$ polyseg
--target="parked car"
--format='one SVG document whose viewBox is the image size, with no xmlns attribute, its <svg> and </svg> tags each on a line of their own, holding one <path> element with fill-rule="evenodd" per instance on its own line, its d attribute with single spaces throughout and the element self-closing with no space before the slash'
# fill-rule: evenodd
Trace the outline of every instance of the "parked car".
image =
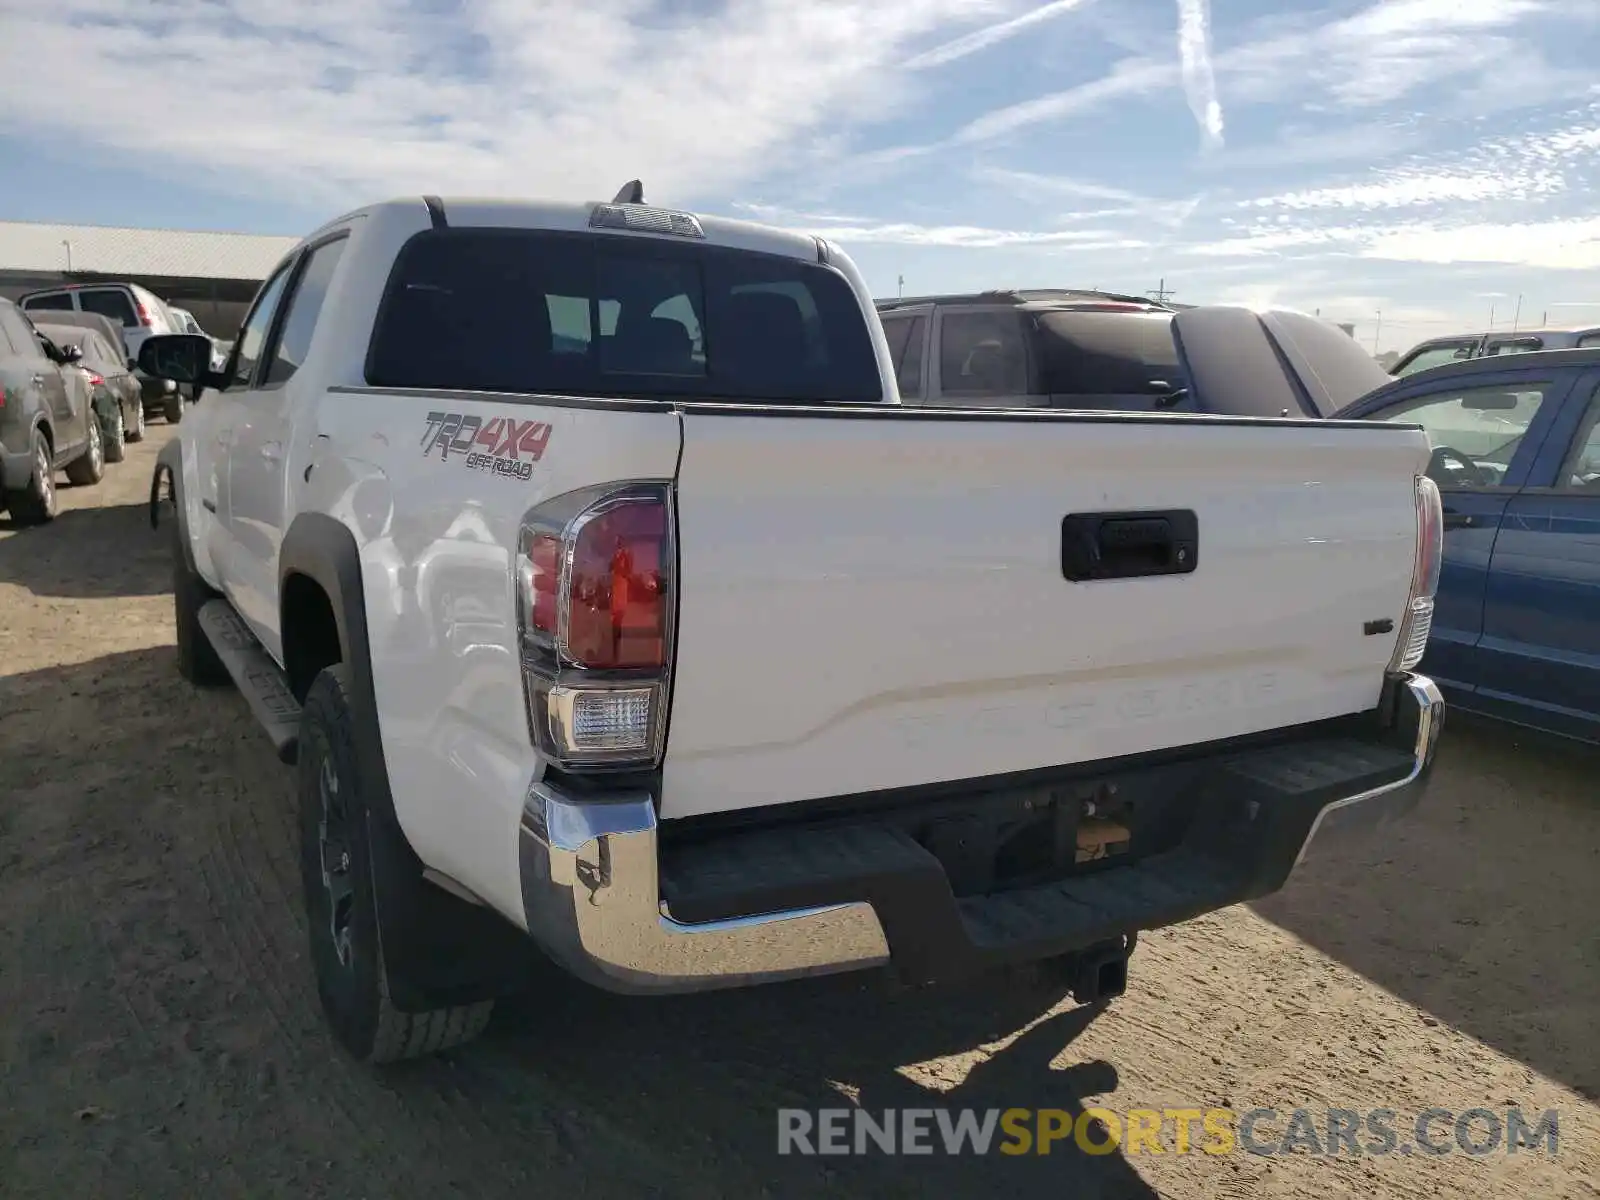
<svg viewBox="0 0 1600 1200">
<path fill-rule="evenodd" d="M 1425 436 L 1417 426 L 1160 413 L 924 409 L 896 403 L 893 356 L 856 267 L 836 245 L 792 232 L 643 205 L 634 184 L 609 204 L 399 198 L 330 221 L 281 260 L 253 301 L 225 376 L 212 376 L 205 338 L 154 336 L 140 350 L 146 370 L 206 390 L 162 453 L 151 497 L 172 496 L 177 668 L 192 683 L 236 683 L 295 778 L 309 963 L 331 1028 L 352 1056 L 371 1062 L 433 1052 L 476 1036 L 496 998 L 530 982 L 531 942 L 576 975 L 615 991 L 661 994 L 884 966 L 925 981 L 1010 962 L 1047 961 L 1083 1003 L 1120 995 L 1136 935 L 1281 888 L 1308 844 L 1334 823 L 1376 823 L 1413 805 L 1427 782 L 1444 710 L 1436 688 L 1411 670 L 1423 650 L 1441 531 Z M 1199 308 L 1173 318 L 1203 395 L 1259 388 L 1286 407 L 1337 329 Z M 1305 340 L 1288 360 L 1274 339 L 1290 330 Z"/>
<path fill-rule="evenodd" d="M 96 329 L 41 323 L 36 327 L 62 350 L 75 349 L 79 356 L 75 366 L 85 372 L 92 390 L 93 406 L 101 425 L 106 462 L 114 464 L 123 460 L 125 441 L 138 442 L 144 437 L 145 421 L 141 389 L 138 379 L 129 371 L 124 357 L 107 343 L 106 336 Z"/>
<path fill-rule="evenodd" d="M 210 334 L 201 327 L 198 321 L 190 311 L 179 307 L 169 305 L 169 310 L 177 321 L 179 327 L 176 331 L 207 337 L 213 346 L 211 370 L 219 372 L 225 367 L 228 350 L 231 349 L 231 344 Z"/>
<path fill-rule="evenodd" d="M 1410 375 L 1364 398 L 1341 416 L 1423 426 L 1433 447 L 1429 472 L 1443 496 L 1444 554 L 1430 641 L 1422 666 L 1457 706 L 1522 725 L 1600 743 L 1600 347 L 1470 359 Z"/>
<path fill-rule="evenodd" d="M 104 315 L 119 323 L 123 330 L 123 341 L 132 359 L 137 361 L 138 351 L 144 340 L 151 335 L 180 332 L 177 322 L 164 302 L 152 292 L 135 282 L 77 284 L 26 293 L 18 301 L 23 309 L 41 320 L 48 320 L 50 312 L 83 312 Z M 183 396 L 172 381 L 155 379 L 138 371 L 147 413 L 159 413 L 170 423 L 177 424 L 183 417 Z"/>
<path fill-rule="evenodd" d="M 1297 391 L 1286 407 L 1274 386 L 1263 390 L 1232 386 L 1207 395 L 1196 390 L 1186 372 L 1173 321 L 1179 309 L 1139 297 L 1085 290 L 1015 290 L 876 301 L 904 404 L 933 406 L 1044 407 L 1097 410 L 1202 412 L 1246 416 L 1328 416 L 1337 405 L 1316 387 L 1317 373 L 1308 373 L 1312 389 Z M 1357 394 L 1389 378 L 1338 326 L 1308 315 L 1279 310 L 1260 327 L 1267 338 L 1289 346 L 1306 337 L 1364 381 Z M 1341 336 L 1345 344 L 1334 343 L 1317 331 L 1319 325 Z M 1189 318 L 1189 328 L 1212 317 Z"/>
<path fill-rule="evenodd" d="M 1448 363 L 1479 357 L 1493 357 L 1508 354 L 1600 346 L 1600 326 L 1583 326 L 1558 330 L 1533 330 L 1454 335 L 1427 340 L 1411 348 L 1395 362 L 1390 374 L 1396 377 L 1404 377 Z"/>
<path fill-rule="evenodd" d="M 73 485 L 92 485 L 104 476 L 104 451 L 100 425 L 94 418 L 87 374 L 75 368 L 77 352 L 61 350 L 37 330 L 16 303 L 0 297 L 0 503 L 18 524 L 39 524 L 53 519 L 57 510 L 55 472 L 64 468 Z"/>
</svg>

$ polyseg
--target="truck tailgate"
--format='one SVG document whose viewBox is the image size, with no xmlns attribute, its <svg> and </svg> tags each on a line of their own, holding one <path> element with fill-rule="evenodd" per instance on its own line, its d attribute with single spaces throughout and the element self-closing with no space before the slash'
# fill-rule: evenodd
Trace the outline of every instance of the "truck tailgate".
<svg viewBox="0 0 1600 1200">
<path fill-rule="evenodd" d="M 1373 424 L 938 412 L 744 414 L 688 408 L 679 478 L 680 611 L 661 811 L 668 818 L 1004 774 L 1191 745 L 1365 710 L 1375 706 L 1409 591 L 1416 534 L 1414 483 L 1429 455 L 1422 432 Z M 1063 519 L 1070 514 L 1187 509 L 1198 518 L 1197 567 L 1186 574 L 1070 582 L 1062 569 Z"/>
</svg>

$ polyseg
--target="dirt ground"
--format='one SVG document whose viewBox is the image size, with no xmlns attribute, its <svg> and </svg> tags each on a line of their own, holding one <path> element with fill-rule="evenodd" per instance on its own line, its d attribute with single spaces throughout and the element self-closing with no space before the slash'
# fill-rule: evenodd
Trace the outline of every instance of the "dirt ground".
<svg viewBox="0 0 1600 1200">
<path fill-rule="evenodd" d="M 1142 939 L 1127 996 L 1096 1017 L 1014 979 L 910 993 L 862 976 L 667 1001 L 611 998 L 554 975 L 531 996 L 502 1007 L 484 1040 L 447 1057 L 376 1073 L 336 1053 L 315 1006 L 296 895 L 288 783 L 236 693 L 197 694 L 176 677 L 165 539 L 149 530 L 144 506 L 154 454 L 171 431 L 160 424 L 96 489 L 62 489 L 64 513 L 50 528 L 14 531 L 0 517 L 0 1195 L 64 1197 L 816 1196 L 1207 1197 L 1597 1197 L 1600 1177 L 1600 757 L 1454 720 L 1433 792 L 1412 820 L 1387 842 L 1324 846 L 1281 894 Z M 1558 1155 L 1363 1157 L 1142 1154 L 896 1158 L 778 1157 L 775 1110 L 840 1106 L 850 1098 L 873 1110 L 947 1104 L 982 1108 L 1391 1107 L 1407 1118 L 1429 1107 L 1560 1109 Z"/>
</svg>

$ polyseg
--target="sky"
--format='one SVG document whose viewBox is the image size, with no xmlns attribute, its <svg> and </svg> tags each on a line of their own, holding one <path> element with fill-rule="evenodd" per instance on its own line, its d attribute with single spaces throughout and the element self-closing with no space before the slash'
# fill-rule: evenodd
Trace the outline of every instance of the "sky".
<svg viewBox="0 0 1600 1200">
<path fill-rule="evenodd" d="M 607 199 L 630 177 L 643 179 L 647 201 L 781 224 L 831 236 L 856 259 L 877 296 L 1016 286 L 1087 286 L 1142 293 L 1164 285 L 1179 302 L 1292 306 L 1347 322 L 1376 350 L 1463 330 L 1600 321 L 1600 0 L 585 0 L 0 0 L 0 218 L 296 235 L 357 204 L 407 193 Z"/>
</svg>

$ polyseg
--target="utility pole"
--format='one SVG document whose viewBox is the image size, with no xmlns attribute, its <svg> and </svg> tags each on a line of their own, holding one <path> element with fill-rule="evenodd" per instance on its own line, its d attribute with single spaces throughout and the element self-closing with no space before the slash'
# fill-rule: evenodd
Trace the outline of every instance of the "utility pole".
<svg viewBox="0 0 1600 1200">
<path fill-rule="evenodd" d="M 1492 332 L 1495 326 L 1495 316 L 1496 306 L 1492 302 L 1490 312 L 1488 330 Z"/>
<path fill-rule="evenodd" d="M 1522 301 L 1522 296 L 1519 292 L 1516 299 L 1516 305 L 1511 330 L 1512 334 L 1516 333 L 1519 324 L 1520 314 L 1520 309 Z"/>
<path fill-rule="evenodd" d="M 897 294 L 897 298 L 903 298 L 904 288 L 904 279 L 903 275 L 897 275 L 897 286 L 898 290 Z"/>
<path fill-rule="evenodd" d="M 1176 294 L 1172 291 L 1165 288 L 1164 276 L 1159 281 L 1158 288 L 1147 293 L 1159 302 L 1164 303 L 1170 297 Z"/>
<path fill-rule="evenodd" d="M 73 269 L 72 266 L 72 245 L 70 240 L 63 239 L 61 244 L 64 246 L 66 254 L 66 273 L 71 274 Z"/>
<path fill-rule="evenodd" d="M 1373 354 L 1377 355 L 1382 323 L 1382 316 L 1381 309 L 1376 311 L 1376 317 L 1373 344 Z"/>
</svg>

